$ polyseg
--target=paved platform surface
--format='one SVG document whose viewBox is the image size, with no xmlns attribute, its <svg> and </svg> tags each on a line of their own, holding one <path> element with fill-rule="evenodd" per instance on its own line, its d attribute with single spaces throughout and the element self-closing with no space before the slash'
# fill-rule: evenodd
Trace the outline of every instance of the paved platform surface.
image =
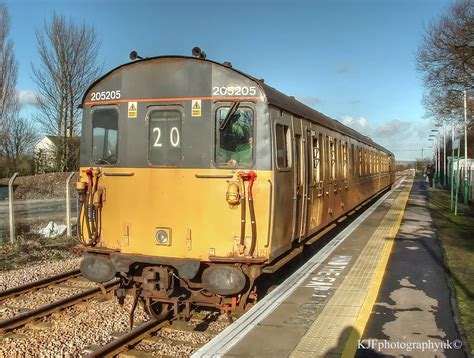
<svg viewBox="0 0 474 358">
<path fill-rule="evenodd" d="M 432 357 L 464 357 L 461 339 L 453 318 L 455 314 L 451 306 L 451 290 L 448 284 L 442 250 L 427 205 L 427 183 L 418 179 L 414 184 L 400 229 L 395 240 L 382 285 L 363 336 L 363 342 L 368 349 L 359 349 L 357 353 L 359 357 L 397 356 Z"/>
<path fill-rule="evenodd" d="M 197 357 L 221 356 L 236 357 L 319 357 L 388 356 L 422 356 L 410 351 L 395 350 L 391 352 L 369 345 L 384 339 L 390 342 L 425 342 L 430 340 L 443 343 L 448 339 L 457 340 L 458 336 L 452 318 L 449 296 L 442 263 L 441 253 L 434 243 L 433 232 L 422 184 L 417 182 L 408 202 L 414 179 L 410 177 L 403 180 L 398 187 L 386 194 L 338 235 L 280 286 L 262 300 L 251 310 L 193 355 Z M 424 356 L 446 356 L 447 349 L 435 351 L 423 351 Z M 463 353 L 457 349 L 451 349 L 448 356 L 457 357 Z M 396 258 L 389 261 L 390 254 L 395 244 L 392 255 Z M 428 243 L 422 240 L 426 237 L 432 240 Z M 360 348 L 362 343 L 366 343 L 366 348 Z M 409 203 L 405 217 L 405 205 Z"/>
</svg>

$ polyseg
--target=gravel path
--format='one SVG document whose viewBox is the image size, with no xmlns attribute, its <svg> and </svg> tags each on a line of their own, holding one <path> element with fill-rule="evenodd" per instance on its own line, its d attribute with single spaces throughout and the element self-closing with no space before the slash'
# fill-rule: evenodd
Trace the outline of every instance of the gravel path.
<svg viewBox="0 0 474 358">
<path fill-rule="evenodd" d="M 60 261 L 48 261 L 33 265 L 23 268 L 4 272 L 0 272 L 0 291 L 42 279 L 79 268 L 81 258 L 73 258 Z"/>
</svg>

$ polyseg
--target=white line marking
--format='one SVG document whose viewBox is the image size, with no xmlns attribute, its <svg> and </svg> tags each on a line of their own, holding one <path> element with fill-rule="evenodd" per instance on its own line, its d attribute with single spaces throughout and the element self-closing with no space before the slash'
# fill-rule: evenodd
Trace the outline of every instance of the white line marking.
<svg viewBox="0 0 474 358">
<path fill-rule="evenodd" d="M 404 183 L 405 178 L 402 178 L 398 185 L 385 194 L 341 232 L 286 280 L 274 290 L 257 303 L 251 310 L 247 312 L 192 355 L 193 358 L 204 357 L 218 357 L 222 356 L 236 344 L 252 329 L 260 322 L 276 309 L 288 296 L 292 294 L 315 269 L 329 257 L 329 256 L 364 220 L 374 212 L 376 208 Z"/>
</svg>

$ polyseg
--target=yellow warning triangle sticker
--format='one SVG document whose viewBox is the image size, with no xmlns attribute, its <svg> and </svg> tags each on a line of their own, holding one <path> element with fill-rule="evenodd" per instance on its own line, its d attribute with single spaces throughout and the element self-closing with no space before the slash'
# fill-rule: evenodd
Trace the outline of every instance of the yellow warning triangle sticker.
<svg viewBox="0 0 474 358">
<path fill-rule="evenodd" d="M 132 111 L 136 111 L 136 108 L 134 104 L 132 103 L 130 106 L 129 110 Z"/>
<path fill-rule="evenodd" d="M 200 109 L 200 106 L 198 102 L 196 101 L 193 107 L 193 109 Z"/>
</svg>

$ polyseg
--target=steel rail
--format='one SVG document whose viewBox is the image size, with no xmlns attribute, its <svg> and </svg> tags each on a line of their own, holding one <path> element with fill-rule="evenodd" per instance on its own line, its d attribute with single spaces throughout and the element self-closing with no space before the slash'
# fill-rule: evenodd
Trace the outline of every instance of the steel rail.
<svg viewBox="0 0 474 358">
<path fill-rule="evenodd" d="M 168 320 L 159 320 L 153 319 L 136 327 L 132 330 L 103 346 L 96 351 L 91 353 L 87 356 L 88 358 L 107 357 L 113 357 L 126 350 L 128 346 L 133 345 L 137 343 L 143 339 L 143 337 L 154 331 L 158 330 L 167 324 Z"/>
<path fill-rule="evenodd" d="M 38 289 L 49 286 L 49 285 L 61 282 L 71 278 L 76 277 L 80 275 L 80 271 L 81 270 L 77 269 L 57 275 L 36 281 L 23 285 L 11 288 L 0 292 L 0 301 L 5 299 L 32 291 Z"/>
<path fill-rule="evenodd" d="M 76 303 L 93 297 L 102 292 L 101 287 L 97 287 L 90 289 L 50 304 L 28 312 L 24 313 L 6 320 L 0 321 L 0 332 L 2 332 L 16 328 L 17 328 L 27 323 L 32 320 L 44 317 L 58 310 L 72 306 Z M 115 280 L 103 285 L 107 289 L 111 289 L 119 284 L 118 280 Z"/>
</svg>

